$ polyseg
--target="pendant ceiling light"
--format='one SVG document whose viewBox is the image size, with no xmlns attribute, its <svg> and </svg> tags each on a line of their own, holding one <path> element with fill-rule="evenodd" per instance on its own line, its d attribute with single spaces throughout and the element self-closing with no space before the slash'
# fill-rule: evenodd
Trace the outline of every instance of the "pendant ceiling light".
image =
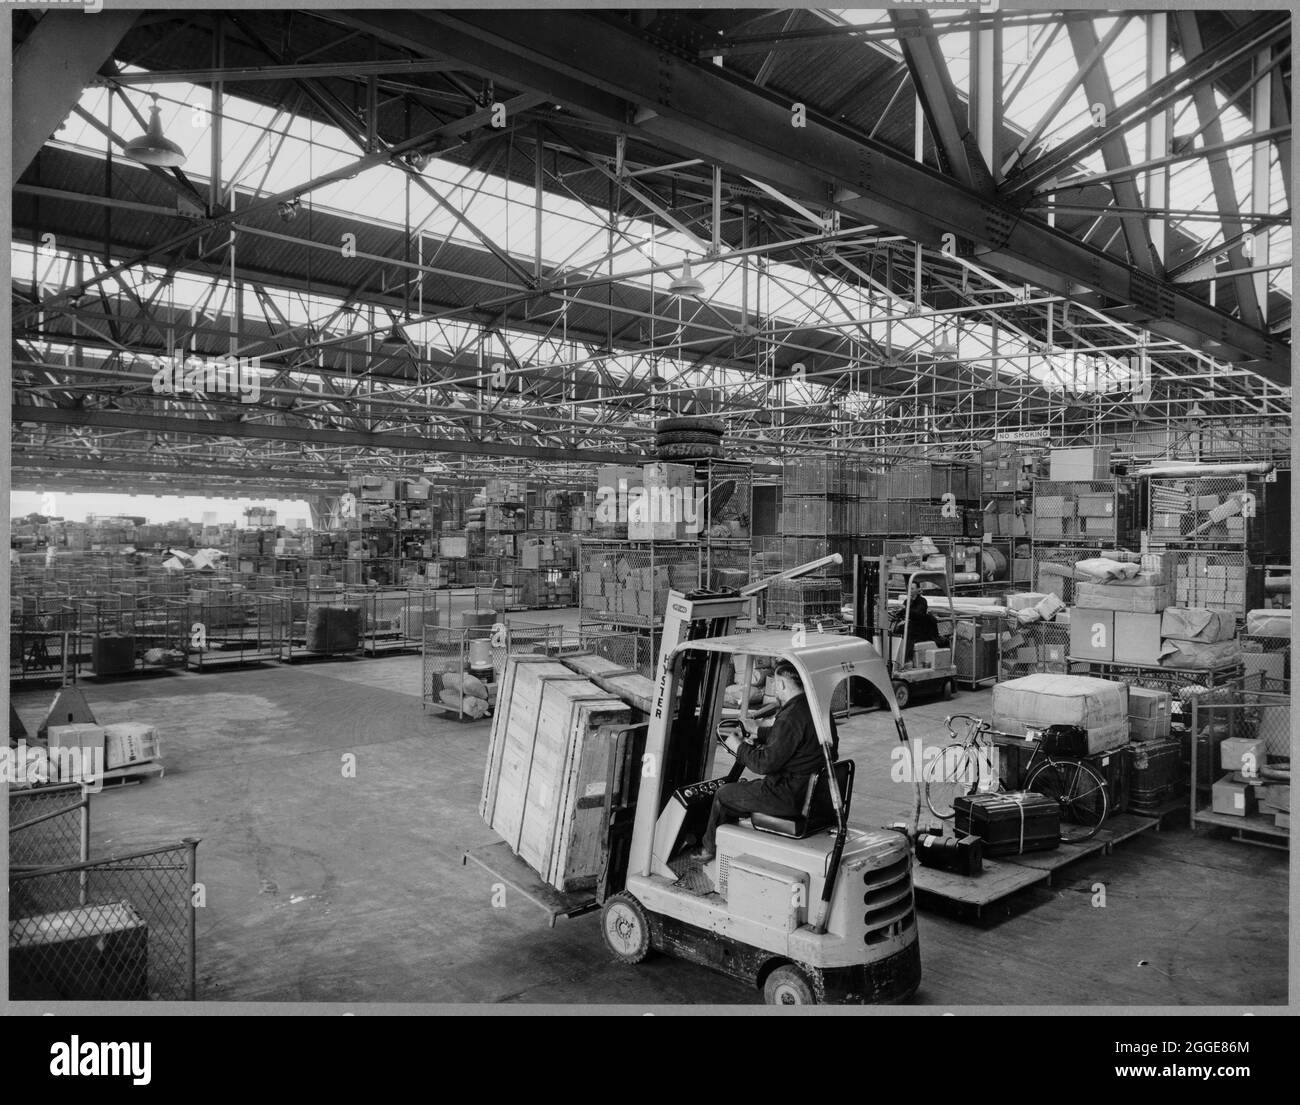
<svg viewBox="0 0 1300 1105">
<path fill-rule="evenodd" d="M 150 111 L 150 120 L 145 134 L 127 143 L 124 148 L 124 154 L 129 158 L 142 164 L 163 167 L 175 167 L 184 164 L 186 157 L 180 146 L 163 136 L 157 96 L 155 94 Z"/>
<path fill-rule="evenodd" d="M 682 273 L 669 283 L 669 291 L 678 295 L 701 295 L 705 289 L 703 283 L 692 274 L 689 258 L 683 261 Z"/>
<path fill-rule="evenodd" d="M 957 356 L 959 352 L 958 344 L 946 327 L 933 345 L 932 351 L 935 356 Z"/>
</svg>

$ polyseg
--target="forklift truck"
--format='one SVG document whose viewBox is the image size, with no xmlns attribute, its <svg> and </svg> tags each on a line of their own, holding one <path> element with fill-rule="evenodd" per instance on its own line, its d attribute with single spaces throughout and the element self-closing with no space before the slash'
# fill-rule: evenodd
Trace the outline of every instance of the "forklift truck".
<svg viewBox="0 0 1300 1105">
<path fill-rule="evenodd" d="M 842 681 L 859 677 L 875 688 L 891 709 L 900 742 L 911 748 L 885 663 L 868 643 L 851 635 L 781 631 L 734 632 L 750 598 L 772 579 L 733 592 L 670 592 L 649 723 L 609 734 L 614 743 L 604 800 L 608 817 L 601 874 L 593 893 L 564 895 L 544 885 L 502 842 L 466 855 L 558 917 L 599 910 L 602 935 L 611 953 L 623 963 L 638 964 L 653 950 L 703 964 L 757 987 L 769 1004 L 892 1003 L 907 1001 L 919 986 L 921 967 L 912 881 L 910 835 L 892 830 L 866 831 L 848 828 L 854 764 L 832 759 L 831 696 Z M 740 685 L 749 686 L 757 662 L 787 659 L 801 675 L 823 754 L 824 768 L 809 784 L 801 811 L 788 818 L 752 814 L 747 821 L 718 827 L 715 858 L 703 865 L 690 854 L 705 826 L 715 790 L 744 772 L 738 760 L 719 778 L 713 765 L 722 732 L 737 724 L 752 732 L 756 721 L 743 694 L 739 709 L 724 709 L 724 692 L 733 670 Z M 835 554 L 774 578 L 792 578 L 842 561 Z M 913 806 L 912 829 L 919 815 L 920 787 Z"/>
<path fill-rule="evenodd" d="M 853 593 L 851 622 L 855 635 L 872 642 L 878 653 L 885 658 L 894 697 L 900 709 L 905 709 L 917 695 L 936 694 L 950 700 L 955 694 L 957 669 L 954 663 L 936 668 L 918 667 L 905 659 L 909 643 L 911 604 L 910 587 L 912 583 L 937 582 L 941 585 L 941 597 L 947 597 L 950 624 L 956 624 L 947 571 L 940 569 L 911 569 L 905 572 L 890 572 L 888 558 L 855 556 L 853 570 Z M 888 580 L 891 575 L 905 575 L 904 596 L 901 619 L 896 622 L 890 617 Z"/>
</svg>

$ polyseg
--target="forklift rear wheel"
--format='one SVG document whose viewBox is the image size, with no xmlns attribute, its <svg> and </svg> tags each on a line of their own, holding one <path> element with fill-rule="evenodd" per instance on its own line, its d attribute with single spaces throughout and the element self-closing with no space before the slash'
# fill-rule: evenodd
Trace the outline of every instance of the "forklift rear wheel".
<svg viewBox="0 0 1300 1105">
<path fill-rule="evenodd" d="M 895 681 L 893 684 L 894 695 L 899 708 L 903 709 L 907 707 L 910 700 L 910 687 L 905 681 Z"/>
<path fill-rule="evenodd" d="M 949 678 L 943 683 L 942 695 L 945 700 L 950 700 L 954 697 L 955 689 L 954 679 Z"/>
<path fill-rule="evenodd" d="M 601 930 L 607 947 L 618 961 L 631 965 L 639 963 L 645 959 L 650 949 L 650 924 L 644 908 L 631 894 L 619 893 L 606 900 L 601 913 Z"/>
<path fill-rule="evenodd" d="M 817 1004 L 816 997 L 812 986 L 803 971 L 791 964 L 785 964 L 773 970 L 764 982 L 764 996 L 766 1004 L 779 1005 L 806 1005 Z"/>
</svg>

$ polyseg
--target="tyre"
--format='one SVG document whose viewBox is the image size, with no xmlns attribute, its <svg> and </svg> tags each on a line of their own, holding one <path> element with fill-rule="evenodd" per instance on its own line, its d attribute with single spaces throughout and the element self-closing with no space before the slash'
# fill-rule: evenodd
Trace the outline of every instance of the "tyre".
<svg viewBox="0 0 1300 1105">
<path fill-rule="evenodd" d="M 892 684 L 895 699 L 900 710 L 907 708 L 910 701 L 911 695 L 910 685 L 904 681 L 896 681 Z"/>
<path fill-rule="evenodd" d="M 1061 841 L 1068 843 L 1079 843 L 1092 838 L 1104 823 L 1109 811 L 1109 802 L 1105 780 L 1088 765 L 1075 761 L 1048 761 L 1038 766 L 1026 780 L 1024 789 L 1053 798 L 1059 803 L 1061 812 Z"/>
<path fill-rule="evenodd" d="M 980 766 L 977 755 L 969 746 L 959 743 L 946 745 L 935 758 L 924 767 L 925 797 L 927 805 L 933 814 L 943 820 L 952 820 L 955 810 L 955 798 L 966 796 L 978 790 L 980 779 Z"/>
<path fill-rule="evenodd" d="M 616 960 L 631 965 L 642 962 L 650 951 L 650 927 L 648 917 L 643 906 L 630 894 L 623 892 L 610 897 L 605 901 L 601 914 L 601 929 L 605 944 Z"/>
<path fill-rule="evenodd" d="M 674 431 L 666 433 L 662 432 L 657 435 L 656 442 L 657 446 L 672 445 L 720 445 L 721 435 L 711 433 L 690 431 Z"/>
<path fill-rule="evenodd" d="M 724 433 L 725 427 L 721 421 L 705 417 L 672 417 L 659 420 L 656 424 L 656 431 L 660 434 L 679 432 L 697 432 L 708 433 L 718 437 Z"/>
<path fill-rule="evenodd" d="M 955 681 L 950 678 L 945 680 L 942 689 L 942 696 L 944 700 L 952 700 L 955 694 Z"/>
<path fill-rule="evenodd" d="M 815 991 L 810 981 L 802 970 L 791 964 L 785 964 L 773 970 L 767 977 L 764 983 L 764 998 L 766 1003 L 772 1005 L 809 1005 L 818 1004 Z"/>
</svg>

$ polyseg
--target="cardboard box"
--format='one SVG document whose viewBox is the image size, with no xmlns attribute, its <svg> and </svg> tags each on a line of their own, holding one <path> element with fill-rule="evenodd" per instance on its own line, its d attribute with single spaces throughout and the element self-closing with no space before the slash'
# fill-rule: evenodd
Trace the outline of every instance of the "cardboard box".
<svg viewBox="0 0 1300 1105">
<path fill-rule="evenodd" d="M 157 731 L 153 726 L 141 723 L 128 722 L 109 724 L 104 731 L 104 765 L 107 770 L 157 759 L 160 753 Z"/>
<path fill-rule="evenodd" d="M 1161 649 L 1161 615 L 1156 613 L 1132 613 L 1123 611 L 1114 613 L 1114 659 L 1118 662 L 1125 662 L 1152 666 L 1159 665 Z"/>
<path fill-rule="evenodd" d="M 1113 661 L 1115 657 L 1114 650 L 1115 614 L 1112 610 L 1076 607 L 1071 610 L 1070 635 L 1070 654 L 1072 658 L 1083 660 Z"/>
<path fill-rule="evenodd" d="M 51 782 L 76 782 L 91 781 L 104 769 L 105 730 L 101 726 L 83 723 L 48 726 L 47 735 L 49 755 L 49 776 Z"/>
<path fill-rule="evenodd" d="M 1266 741 L 1261 738 L 1231 738 L 1223 741 L 1220 746 L 1221 766 L 1224 770 L 1241 773 L 1244 778 L 1257 779 L 1267 760 L 1267 750 Z"/>
<path fill-rule="evenodd" d="M 1053 481 L 1091 481 L 1108 479 L 1110 475 L 1110 460 L 1112 451 L 1110 447 L 1088 447 L 1084 448 L 1052 448 L 1050 456 L 1049 478 Z"/>
<path fill-rule="evenodd" d="M 1225 776 L 1212 785 L 1212 808 L 1215 813 L 1244 817 L 1256 812 L 1256 799 L 1253 787 L 1246 783 L 1232 781 L 1231 776 Z"/>
<path fill-rule="evenodd" d="M 1169 716 L 1171 711 L 1172 696 L 1169 692 L 1139 687 L 1129 686 L 1129 713 L 1131 717 L 1152 717 Z"/>
<path fill-rule="evenodd" d="M 1274 822 L 1276 827 L 1286 829 L 1290 829 L 1290 812 L 1275 814 Z"/>
<path fill-rule="evenodd" d="M 952 652 L 950 648 L 937 648 L 929 654 L 929 666 L 933 669 L 943 669 L 951 666 L 952 662 Z"/>
</svg>

